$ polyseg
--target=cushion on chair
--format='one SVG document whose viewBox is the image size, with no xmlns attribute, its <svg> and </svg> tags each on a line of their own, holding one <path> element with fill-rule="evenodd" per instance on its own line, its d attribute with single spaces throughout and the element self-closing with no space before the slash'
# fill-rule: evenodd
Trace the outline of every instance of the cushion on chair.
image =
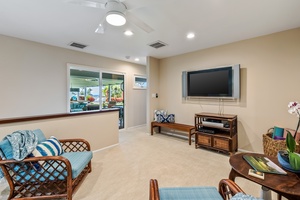
<svg viewBox="0 0 300 200">
<path fill-rule="evenodd" d="M 86 151 L 82 152 L 70 152 L 64 153 L 60 156 L 62 156 L 66 158 L 70 161 L 72 168 L 72 177 L 73 179 L 77 177 L 82 171 L 88 163 L 89 163 L 93 156 L 91 151 Z"/>
<path fill-rule="evenodd" d="M 33 130 L 33 133 L 37 136 L 38 140 L 38 144 L 42 143 L 42 142 L 46 141 L 46 137 L 45 136 L 41 129 L 35 129 L 37 130 Z"/>
<path fill-rule="evenodd" d="M 33 181 L 38 180 L 44 182 L 46 177 L 50 180 L 54 180 L 54 178 L 57 178 L 61 180 L 64 180 L 64 175 L 65 176 L 67 176 L 67 172 L 65 170 L 62 177 L 61 173 L 60 173 L 56 171 L 60 171 L 64 170 L 60 167 L 56 167 L 55 163 L 53 167 L 48 167 L 46 164 L 44 165 L 47 170 L 45 174 L 44 168 L 40 170 L 37 170 L 41 173 L 37 173 L 33 170 L 29 171 L 30 175 L 25 175 L 28 173 L 22 172 L 18 173 L 18 174 L 15 178 L 19 181 L 24 182 L 24 180 L 30 180 L 30 179 Z M 60 155 L 68 159 L 70 162 L 72 170 L 72 179 L 75 179 L 83 170 L 88 163 L 89 163 L 93 156 L 91 151 L 86 151 L 82 152 L 70 152 L 64 153 Z M 35 179 L 31 179 L 31 175 L 35 175 Z M 19 169 L 18 165 L 16 168 L 15 166 L 15 170 Z"/>
<path fill-rule="evenodd" d="M 41 156 L 57 156 L 63 153 L 62 148 L 60 142 L 53 136 L 51 136 L 51 138 L 37 145 L 35 150 L 31 153 L 36 157 Z"/>
<path fill-rule="evenodd" d="M 205 200 L 223 200 L 223 199 L 216 188 L 214 187 L 206 186 L 202 186 L 204 187 L 181 187 L 163 188 L 159 188 L 159 190 L 160 200 L 200 200 L 198 199 Z"/>
<path fill-rule="evenodd" d="M 33 150 L 31 154 L 28 155 L 28 157 L 32 157 L 51 156 L 58 156 L 62 154 L 63 152 L 60 142 L 53 136 L 52 135 L 49 139 L 37 145 L 35 149 Z M 37 165 L 43 165 L 45 161 L 40 161 L 37 163 L 33 163 L 33 164 L 38 171 L 40 167 Z"/>
</svg>

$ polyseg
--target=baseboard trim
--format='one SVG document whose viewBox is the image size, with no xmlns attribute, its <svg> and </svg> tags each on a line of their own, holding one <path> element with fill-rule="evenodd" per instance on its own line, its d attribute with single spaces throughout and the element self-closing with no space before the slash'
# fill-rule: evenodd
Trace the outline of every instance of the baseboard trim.
<svg viewBox="0 0 300 200">
<path fill-rule="evenodd" d="M 127 130 L 138 128 L 145 127 L 147 125 L 145 124 L 141 124 L 143 125 L 131 126 L 133 127 L 128 127 Z"/>
<path fill-rule="evenodd" d="M 104 150 L 109 149 L 111 148 L 119 145 L 119 143 L 112 145 L 99 149 L 93 151 L 91 152 L 96 153 Z"/>
</svg>

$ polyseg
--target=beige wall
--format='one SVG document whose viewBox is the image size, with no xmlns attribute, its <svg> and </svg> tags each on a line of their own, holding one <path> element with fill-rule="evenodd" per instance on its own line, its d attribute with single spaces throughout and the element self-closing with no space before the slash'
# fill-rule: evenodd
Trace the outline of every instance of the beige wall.
<svg viewBox="0 0 300 200">
<path fill-rule="evenodd" d="M 67 63 L 99 68 L 106 70 L 125 73 L 125 99 L 127 104 L 125 106 L 125 127 L 132 127 L 146 124 L 146 90 L 133 90 L 133 77 L 135 74 L 140 75 L 146 75 L 146 66 L 116 60 L 94 55 L 33 42 L 0 35 L 0 71 L 1 69 L 0 78 L 1 91 L 0 104 L 0 118 L 9 118 L 38 115 L 63 113 L 67 112 L 67 96 L 68 92 L 67 85 Z"/>
<path fill-rule="evenodd" d="M 178 123 L 194 124 L 194 113 L 203 112 L 210 112 L 217 113 L 219 109 L 219 105 L 218 101 L 212 101 L 202 100 L 187 102 L 183 101 L 181 97 L 181 75 L 182 71 L 189 70 L 210 68 L 232 64 L 241 64 L 241 99 L 237 102 L 224 102 L 224 113 L 233 114 L 238 114 L 238 120 L 239 148 L 244 150 L 262 152 L 262 135 L 271 127 L 278 125 L 295 129 L 297 124 L 297 117 L 292 115 L 287 112 L 287 106 L 290 101 L 300 101 L 299 83 L 300 67 L 300 28 L 256 38 L 216 47 L 160 60 L 159 67 L 159 104 L 156 108 L 167 109 L 170 113 L 174 113 Z"/>
<path fill-rule="evenodd" d="M 158 97 L 160 96 L 159 91 L 159 60 L 152 57 L 148 57 L 147 61 L 147 65 L 148 83 L 149 83 L 148 86 L 147 100 L 148 98 L 147 105 L 147 114 L 148 112 L 147 119 L 147 130 L 150 132 L 151 125 L 150 122 L 153 121 L 154 116 L 153 114 L 154 112 L 153 111 L 158 108 L 159 98 L 154 97 L 152 97 L 152 95 L 157 93 L 159 95 Z"/>
<path fill-rule="evenodd" d="M 0 124 L 0 137 L 1 139 L 7 135 L 17 130 L 30 130 L 41 129 L 44 133 L 47 138 L 51 136 L 55 136 L 59 139 L 80 138 L 87 140 L 90 144 L 92 150 L 96 150 L 118 144 L 119 140 L 118 129 L 118 113 L 119 112 L 115 111 L 110 112 L 96 113 L 88 115 L 81 115 L 63 118 L 56 118 L 45 120 L 41 120 L 25 122 L 4 124 Z"/>
</svg>

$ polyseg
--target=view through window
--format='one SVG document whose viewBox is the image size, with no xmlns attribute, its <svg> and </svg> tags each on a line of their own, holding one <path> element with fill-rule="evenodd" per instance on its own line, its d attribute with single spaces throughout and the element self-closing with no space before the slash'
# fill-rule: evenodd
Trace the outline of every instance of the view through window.
<svg viewBox="0 0 300 200">
<path fill-rule="evenodd" d="M 70 75 L 69 80 L 70 89 L 69 92 L 70 112 L 83 112 L 104 109 L 119 108 L 119 128 L 124 128 L 124 74 L 111 73 L 107 72 L 95 71 L 88 69 L 82 68 L 70 67 L 69 70 Z"/>
</svg>

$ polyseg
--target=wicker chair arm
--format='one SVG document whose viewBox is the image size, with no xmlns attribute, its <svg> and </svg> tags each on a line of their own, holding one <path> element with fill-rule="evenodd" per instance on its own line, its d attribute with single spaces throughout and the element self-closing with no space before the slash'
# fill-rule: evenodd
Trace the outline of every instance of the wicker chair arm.
<svg viewBox="0 0 300 200">
<path fill-rule="evenodd" d="M 159 191 L 158 183 L 156 179 L 151 179 L 150 182 L 150 187 L 149 196 L 149 200 L 160 200 Z"/>
<path fill-rule="evenodd" d="M 27 175 L 31 176 L 28 170 L 28 169 L 33 170 L 36 172 L 44 171 L 48 171 L 49 167 L 53 167 L 54 171 L 57 170 L 58 166 L 60 167 L 60 173 L 61 171 L 65 171 L 67 172 L 67 176 L 68 178 L 72 178 L 72 170 L 70 161 L 66 158 L 61 156 L 44 156 L 40 157 L 35 157 L 27 158 L 21 161 L 17 161 L 12 159 L 8 160 L 1 160 L 0 158 L 0 165 L 3 172 L 5 176 L 6 176 L 9 180 L 11 176 L 16 175 L 21 171 L 23 171 L 28 174 Z M 45 164 L 38 164 L 39 168 L 38 170 L 36 166 L 33 165 L 36 163 L 41 163 L 41 162 Z M 16 171 L 16 166 L 18 166 L 21 168 Z"/>
<path fill-rule="evenodd" d="M 76 139 L 61 139 L 59 140 L 61 144 L 64 151 L 65 152 L 76 152 L 89 151 L 91 150 L 89 142 L 83 139 L 79 138 L 74 138 Z"/>
<path fill-rule="evenodd" d="M 14 160 L 15 159 L 4 160 L 0 159 L 0 164 L 10 164 L 14 163 L 31 162 L 43 161 L 50 160 L 64 160 L 65 162 L 69 162 L 69 160 L 64 157 L 60 156 L 42 156 L 38 157 L 34 157 L 26 158 L 20 161 Z"/>
<path fill-rule="evenodd" d="M 228 200 L 229 199 L 237 193 L 239 193 L 240 192 L 245 194 L 245 193 L 236 183 L 229 179 L 222 179 L 219 183 L 219 192 L 223 198 L 224 200 Z"/>
</svg>

